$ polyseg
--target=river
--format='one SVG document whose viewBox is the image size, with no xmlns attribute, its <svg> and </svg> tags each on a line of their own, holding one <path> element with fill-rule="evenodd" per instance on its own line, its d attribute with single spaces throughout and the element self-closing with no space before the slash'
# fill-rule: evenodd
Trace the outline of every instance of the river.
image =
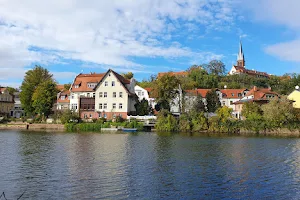
<svg viewBox="0 0 300 200">
<path fill-rule="evenodd" d="M 40 200 L 51 199 L 167 199 L 300 199 L 300 139 L 269 138 L 255 137 L 214 137 L 162 134 L 150 133 L 128 134 L 70 133 L 46 133 L 34 132 L 0 131 L 0 196 L 3 191 L 7 199 L 14 200 L 23 194 L 20 199 Z"/>
</svg>

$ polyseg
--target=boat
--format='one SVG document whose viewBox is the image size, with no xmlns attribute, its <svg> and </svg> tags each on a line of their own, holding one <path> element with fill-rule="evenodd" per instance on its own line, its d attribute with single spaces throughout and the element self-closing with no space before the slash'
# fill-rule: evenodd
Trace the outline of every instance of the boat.
<svg viewBox="0 0 300 200">
<path fill-rule="evenodd" d="M 137 130 L 137 128 L 123 128 L 122 131 L 125 132 L 136 132 Z"/>
</svg>

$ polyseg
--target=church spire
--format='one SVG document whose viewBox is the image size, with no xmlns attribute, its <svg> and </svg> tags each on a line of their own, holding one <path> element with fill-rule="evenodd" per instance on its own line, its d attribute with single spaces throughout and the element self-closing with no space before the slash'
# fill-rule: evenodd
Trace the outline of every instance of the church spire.
<svg viewBox="0 0 300 200">
<path fill-rule="evenodd" d="M 245 67 L 245 62 L 243 50 L 242 45 L 241 39 L 240 41 L 239 48 L 239 52 L 237 58 L 237 66 L 244 67 Z"/>
</svg>

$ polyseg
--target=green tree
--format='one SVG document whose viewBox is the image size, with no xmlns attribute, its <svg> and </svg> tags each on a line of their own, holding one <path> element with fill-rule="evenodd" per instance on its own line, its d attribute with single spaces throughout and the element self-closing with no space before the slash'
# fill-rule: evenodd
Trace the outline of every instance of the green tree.
<svg viewBox="0 0 300 200">
<path fill-rule="evenodd" d="M 54 102 L 56 99 L 57 92 L 56 83 L 51 80 L 48 80 L 44 82 L 38 85 L 38 86 L 35 90 L 32 97 L 32 105 L 34 109 L 35 112 L 41 116 L 48 116 L 51 112 Z"/>
<path fill-rule="evenodd" d="M 243 108 L 242 113 L 241 113 L 243 117 L 247 118 L 251 115 L 253 119 L 253 115 L 252 114 L 258 115 L 262 116 L 263 112 L 261 108 L 257 103 L 253 102 L 246 102 L 243 106 Z"/>
<path fill-rule="evenodd" d="M 278 128 L 283 127 L 288 124 L 291 123 L 295 122 L 297 119 L 296 112 L 294 108 L 293 107 L 292 102 L 287 99 L 286 97 L 282 97 L 281 99 L 272 99 L 269 103 L 262 106 L 263 114 L 264 118 L 271 127 Z"/>
<path fill-rule="evenodd" d="M 141 101 L 137 101 L 137 103 L 135 105 L 137 115 L 141 116 L 148 115 L 151 113 L 151 109 L 152 109 L 150 105 L 149 107 L 149 103 L 144 97 Z"/>
<path fill-rule="evenodd" d="M 125 79 L 129 79 L 133 78 L 134 74 L 131 72 L 127 72 L 129 73 L 123 73 L 122 75 Z"/>
<path fill-rule="evenodd" d="M 7 89 L 10 95 L 11 94 L 12 95 L 16 92 L 18 92 L 18 89 L 10 87 L 7 87 Z"/>
<path fill-rule="evenodd" d="M 171 100 L 175 98 L 178 92 L 179 82 L 178 78 L 169 74 L 167 74 L 159 78 L 155 81 L 154 90 L 153 92 L 156 97 L 157 95 L 157 100 L 158 102 L 163 101 L 165 101 L 169 103 L 171 102 Z"/>
<path fill-rule="evenodd" d="M 64 84 L 64 88 L 65 90 L 69 90 L 71 86 L 71 83 L 67 83 L 69 84 Z"/>
<path fill-rule="evenodd" d="M 20 100 L 22 104 L 22 106 L 27 115 L 35 114 L 34 113 L 35 109 L 32 104 L 33 104 L 33 102 L 32 98 L 36 88 L 41 84 L 41 83 L 46 82 L 49 80 L 53 80 L 52 78 L 52 74 L 50 74 L 48 70 L 39 66 L 35 66 L 34 69 L 27 71 L 21 86 Z"/>
<path fill-rule="evenodd" d="M 210 73 L 209 74 L 217 75 L 215 76 L 220 76 L 225 74 L 225 64 L 221 61 L 217 60 L 213 60 L 211 61 L 206 65 L 205 66 L 206 70 Z"/>
<path fill-rule="evenodd" d="M 188 73 L 189 71 L 188 76 L 196 88 L 208 88 L 208 89 L 212 88 L 216 88 L 218 85 L 218 76 L 214 74 L 210 74 L 201 66 L 193 66 L 189 68 Z"/>
<path fill-rule="evenodd" d="M 215 112 L 220 106 L 221 108 L 221 104 L 219 99 L 218 94 L 217 94 L 215 89 L 210 90 L 207 94 L 206 97 L 207 106 L 206 104 L 207 110 L 209 112 Z"/>
<path fill-rule="evenodd" d="M 204 104 L 202 96 L 200 94 L 198 95 L 197 96 L 193 104 L 192 109 L 193 111 L 198 112 L 205 112 L 206 110 L 205 104 Z"/>
</svg>

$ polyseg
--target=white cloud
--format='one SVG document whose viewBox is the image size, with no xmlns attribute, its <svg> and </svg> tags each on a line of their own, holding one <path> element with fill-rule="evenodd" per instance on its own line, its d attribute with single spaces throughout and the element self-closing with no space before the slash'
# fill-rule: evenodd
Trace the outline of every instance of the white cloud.
<svg viewBox="0 0 300 200">
<path fill-rule="evenodd" d="M 300 6 L 300 0 L 284 0 L 286 1 L 278 0 L 253 0 L 249 1 L 243 2 L 243 5 L 247 8 L 254 14 L 254 18 L 259 21 L 266 22 L 273 25 L 279 25 L 284 27 L 289 30 L 294 32 L 298 37 L 300 34 L 300 14 L 299 10 Z M 277 57 L 283 60 L 300 62 L 300 47 L 299 49 L 300 41 L 300 36 L 291 41 L 280 42 L 276 44 L 269 45 L 265 47 L 265 52 L 272 55 Z"/>
<path fill-rule="evenodd" d="M 208 52 L 196 52 L 179 44 L 173 45 L 173 36 L 182 33 L 197 31 L 199 25 L 212 29 L 220 29 L 233 23 L 234 13 L 231 8 L 233 0 L 170 0 L 166 1 L 156 0 L 141 0 L 137 1 L 127 0 L 113 0 L 109 1 L 87 0 L 76 1 L 70 0 L 61 1 L 57 0 L 48 1 L 30 0 L 25 1 L 17 0 L 0 0 L 0 67 L 24 67 L 36 62 L 45 63 L 60 62 L 64 59 L 79 60 L 85 62 L 90 62 L 103 65 L 134 67 L 140 67 L 141 65 L 130 58 L 135 57 L 162 57 L 166 58 L 183 57 L 199 59 L 214 53 Z M 31 47 L 37 47 L 43 51 L 33 51 Z M 188 27 L 187 31 L 181 28 Z"/>
</svg>

